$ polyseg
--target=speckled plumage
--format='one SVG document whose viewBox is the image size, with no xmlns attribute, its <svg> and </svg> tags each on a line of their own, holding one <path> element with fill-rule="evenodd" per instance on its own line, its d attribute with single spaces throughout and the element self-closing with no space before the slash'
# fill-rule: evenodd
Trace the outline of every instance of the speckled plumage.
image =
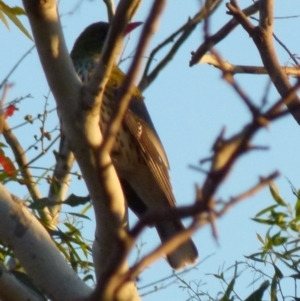
<svg viewBox="0 0 300 301">
<path fill-rule="evenodd" d="M 135 87 L 132 99 L 116 139 L 112 152 L 112 159 L 120 180 L 127 201 L 130 208 L 139 216 L 143 215 L 146 211 L 152 208 L 163 208 L 175 206 L 175 198 L 173 194 L 168 172 L 169 164 L 163 147 L 155 129 L 146 107 L 139 89 Z M 97 63 L 100 57 L 101 50 L 109 27 L 107 23 L 99 22 L 91 25 L 84 30 L 75 42 L 71 55 L 76 71 L 84 84 L 88 82 Z M 104 132 L 111 117 L 112 108 L 117 105 L 115 98 L 116 91 L 125 77 L 122 71 L 115 65 L 105 90 L 101 109 L 100 128 Z M 192 263 L 197 259 L 197 251 L 191 239 L 181 246 L 171 254 L 167 256 L 171 266 L 176 269 Z M 184 228 L 180 220 L 166 221 L 155 225 L 162 241 L 167 240 Z"/>
</svg>

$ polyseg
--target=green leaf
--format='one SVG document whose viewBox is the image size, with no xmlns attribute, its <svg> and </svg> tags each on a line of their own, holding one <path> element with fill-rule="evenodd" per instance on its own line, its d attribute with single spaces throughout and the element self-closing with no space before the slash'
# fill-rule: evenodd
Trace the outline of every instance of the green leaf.
<svg viewBox="0 0 300 301">
<path fill-rule="evenodd" d="M 277 223 L 281 224 L 282 223 L 284 222 L 284 218 L 288 216 L 286 213 L 281 212 L 277 212 L 273 210 L 272 212 L 271 210 L 271 215 L 276 222 Z"/>
<path fill-rule="evenodd" d="M 75 227 L 71 224 L 66 222 L 66 223 L 63 224 L 70 230 L 72 235 L 75 234 L 80 234 L 80 231 Z M 67 234 L 70 235 L 70 233 Z"/>
<path fill-rule="evenodd" d="M 83 205 L 91 201 L 90 197 L 88 196 L 84 197 L 78 196 L 74 194 L 71 194 L 64 202 L 64 204 L 66 204 L 72 207 L 78 206 L 79 205 Z"/>
<path fill-rule="evenodd" d="M 294 274 L 286 277 L 290 277 L 294 279 L 300 279 L 300 274 Z"/>
<path fill-rule="evenodd" d="M 49 198 L 41 198 L 41 199 L 34 201 L 28 206 L 29 208 L 37 210 L 41 210 L 48 206 L 49 206 L 50 202 Z"/>
<path fill-rule="evenodd" d="M 286 204 L 282 198 L 280 197 L 279 192 L 276 185 L 275 186 L 275 182 L 272 181 L 270 185 L 269 184 L 269 188 L 274 200 L 280 205 L 282 206 L 286 206 Z"/>
<path fill-rule="evenodd" d="M 7 28 L 8 29 L 9 29 L 9 25 L 6 19 L 4 14 L 3 13 L 1 9 L 1 6 L 0 8 L 0 18 L 4 24 Z"/>
<path fill-rule="evenodd" d="M 261 256 L 260 257 L 264 255 L 266 253 L 262 252 L 260 252 L 258 253 L 252 254 L 248 256 L 244 255 L 245 258 L 253 260 L 253 261 L 262 262 L 264 263 L 266 261 L 258 258 L 257 257 L 257 256 Z"/>
<path fill-rule="evenodd" d="M 25 13 L 23 9 L 19 7 L 10 7 L 7 5 L 2 1 L 0 1 L 0 11 L 2 11 L 18 28 L 31 40 L 33 40 L 30 34 L 29 33 L 20 21 L 16 16 L 19 15 L 24 15 Z M 7 26 L 9 28 L 7 22 L 4 22 Z"/>
<path fill-rule="evenodd" d="M 266 281 L 261 284 L 260 288 L 255 291 L 249 296 L 244 300 L 246 301 L 261 301 L 264 293 L 267 288 L 269 287 L 270 283 L 267 279 Z"/>
<path fill-rule="evenodd" d="M 290 229 L 298 233 L 299 233 L 300 229 L 300 226 L 297 222 L 293 221 L 291 223 L 290 221 L 289 227 Z"/>
<path fill-rule="evenodd" d="M 263 244 L 265 243 L 261 236 L 257 233 L 256 234 L 256 235 L 259 241 Z"/>
<path fill-rule="evenodd" d="M 94 283 L 94 277 L 90 274 L 86 276 L 83 278 L 83 281 L 87 282 L 88 280 L 92 280 Z"/>
<path fill-rule="evenodd" d="M 222 279 L 223 281 L 224 277 L 223 273 L 219 274 L 221 275 L 217 274 L 213 274 L 213 276 L 219 279 Z"/>
<path fill-rule="evenodd" d="M 275 221 L 263 219 L 256 218 L 252 218 L 252 220 L 257 222 L 260 223 L 270 225 L 275 225 L 276 223 Z"/>
<path fill-rule="evenodd" d="M 235 281 L 235 277 L 234 277 L 229 284 L 223 296 L 221 297 L 221 301 L 229 301 L 233 300 L 233 296 L 232 298 L 230 298 L 230 294 L 232 293 L 234 287 Z"/>
<path fill-rule="evenodd" d="M 300 199 L 298 198 L 296 203 L 295 206 L 295 211 L 296 217 L 300 217 Z"/>
<path fill-rule="evenodd" d="M 270 206 L 262 210 L 256 214 L 256 218 L 257 217 L 264 214 L 265 213 L 269 211 L 271 211 L 277 207 L 279 206 L 277 205 L 273 205 L 271 206 Z"/>
<path fill-rule="evenodd" d="M 278 233 L 274 235 L 271 239 L 272 243 L 272 245 L 276 246 L 280 246 L 284 244 L 287 240 L 289 238 L 280 236 L 281 232 L 278 232 Z"/>
<path fill-rule="evenodd" d="M 86 206 L 85 206 L 81 212 L 82 215 L 85 215 L 88 211 L 91 207 L 92 209 L 92 203 L 91 202 Z"/>
<path fill-rule="evenodd" d="M 89 220 L 92 220 L 87 216 L 82 214 L 71 212 L 66 212 L 67 214 L 82 218 Z"/>
<path fill-rule="evenodd" d="M 7 5 L 2 1 L 0 1 L 0 5 L 1 9 L 6 10 L 12 14 L 17 15 L 26 15 L 26 13 L 24 9 L 20 7 L 16 6 L 12 7 L 10 7 Z"/>
<path fill-rule="evenodd" d="M 277 291 L 278 277 L 276 276 L 276 272 L 273 278 L 272 277 L 271 287 L 270 291 L 271 301 L 277 301 Z"/>
<path fill-rule="evenodd" d="M 283 277 L 283 274 L 279 268 L 275 265 L 274 266 L 275 272 L 275 276 L 280 279 L 284 278 Z"/>
</svg>

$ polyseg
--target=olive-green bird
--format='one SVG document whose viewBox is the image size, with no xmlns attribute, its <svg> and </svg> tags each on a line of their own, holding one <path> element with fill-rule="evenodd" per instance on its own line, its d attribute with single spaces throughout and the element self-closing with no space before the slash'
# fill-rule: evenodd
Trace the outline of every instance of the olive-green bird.
<svg viewBox="0 0 300 301">
<path fill-rule="evenodd" d="M 135 87 L 133 95 L 129 107 L 117 136 L 111 155 L 115 167 L 123 189 L 126 200 L 130 208 L 137 216 L 141 216 L 149 210 L 154 209 L 175 207 L 175 198 L 173 194 L 168 171 L 169 167 L 168 161 L 164 149 L 155 129 L 146 107 L 139 89 Z M 99 22 L 87 27 L 80 35 L 77 39 L 71 52 L 71 56 L 76 71 L 83 83 L 88 82 L 100 57 L 102 48 L 109 29 L 109 23 Z M 116 91 L 121 84 L 125 77 L 124 73 L 116 66 L 114 66 L 109 80 L 106 86 L 101 111 L 101 116 L 100 127 L 102 134 L 105 130 L 110 119 L 113 108 L 117 106 L 116 99 Z M 193 242 L 189 240 L 178 248 L 171 254 L 167 256 L 170 265 L 175 269 L 183 268 L 187 264 L 193 264 L 197 258 L 197 250 Z M 166 241 L 181 231 L 184 227 L 180 220 L 159 222 L 155 226 L 162 241 Z M 135 26 L 131 24 L 125 34 L 132 30 Z"/>
</svg>

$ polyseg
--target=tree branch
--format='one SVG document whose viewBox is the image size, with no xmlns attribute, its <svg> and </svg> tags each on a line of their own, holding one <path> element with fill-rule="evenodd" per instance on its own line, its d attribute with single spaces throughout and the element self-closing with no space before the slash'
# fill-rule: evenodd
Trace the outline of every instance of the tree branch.
<svg viewBox="0 0 300 301">
<path fill-rule="evenodd" d="M 149 57 L 142 77 L 138 86 L 141 91 L 146 90 L 157 77 L 159 74 L 173 58 L 179 49 L 191 34 L 199 23 L 205 18 L 208 18 L 215 10 L 221 2 L 220 0 L 207 0 L 203 6 L 200 10 L 194 17 L 190 19 L 183 25 L 177 30 L 168 37 L 161 43 L 157 47 L 153 49 Z M 177 36 L 180 36 L 168 52 L 161 61 L 157 64 L 155 68 L 150 72 L 150 68 L 154 61 L 156 54 L 166 46 L 170 43 L 173 43 Z"/>
<path fill-rule="evenodd" d="M 227 5 L 228 8 L 233 15 L 249 34 L 252 38 L 259 52 L 264 65 L 274 85 L 283 99 L 292 89 L 292 86 L 280 65 L 277 57 L 273 43 L 273 0 L 263 0 L 259 2 L 260 18 L 259 27 L 254 27 L 249 21 L 244 13 L 239 8 L 235 0 L 231 0 Z M 300 123 L 300 101 L 295 91 L 291 100 L 286 104 L 290 112 L 299 125 Z"/>
<path fill-rule="evenodd" d="M 97 225 L 96 236 L 93 247 L 93 255 L 97 279 L 101 279 L 101 274 L 111 262 L 111 250 L 115 249 L 118 232 L 125 217 L 125 203 L 121 187 L 110 157 L 108 153 L 103 154 L 99 163 L 99 149 L 102 139 L 99 124 L 99 116 L 101 101 L 101 93 L 96 89 L 97 93 L 93 93 L 91 87 L 99 87 L 100 78 L 96 71 L 89 86 L 82 91 L 83 86 L 76 74 L 70 58 L 66 48 L 57 11 L 56 1 L 50 0 L 46 2 L 41 0 L 23 0 L 24 6 L 27 12 L 42 65 L 50 87 L 57 103 L 58 113 L 62 124 L 62 128 L 72 147 L 76 160 L 80 167 L 93 203 Z M 118 29 L 117 16 L 120 16 L 121 23 L 124 28 L 133 12 L 129 10 L 136 7 L 138 1 L 122 0 L 117 8 L 116 17 L 112 25 L 110 38 L 108 40 L 107 45 L 113 42 L 115 33 L 117 37 L 124 32 Z M 134 283 L 129 283 L 121 300 L 127 300 L 129 295 L 135 300 L 139 299 Z M 114 63 L 114 58 L 110 59 L 107 50 L 103 53 L 102 64 L 109 62 Z M 124 264 L 122 268 L 126 270 L 128 265 Z M 97 69 L 101 74 L 101 64 Z"/>
<path fill-rule="evenodd" d="M 45 299 L 41 296 L 39 295 L 23 283 L 17 279 L 14 275 L 7 270 L 4 265 L 0 262 L 0 296 L 1 300 L 6 301 L 24 301 L 28 300 L 33 301 L 44 301 Z"/>
<path fill-rule="evenodd" d="M 10 246 L 32 280 L 37 287 L 44 291 L 50 300 L 63 300 L 70 301 L 80 297 L 86 297 L 91 293 L 91 289 L 80 279 L 61 255 L 48 233 L 35 217 L 29 211 L 24 204 L 16 197 L 11 195 L 1 183 L 0 186 L 0 238 L 5 244 Z"/>
<path fill-rule="evenodd" d="M 73 154 L 70 150 L 70 146 L 65 136 L 62 134 L 60 139 L 60 143 L 59 150 L 56 154 L 56 162 L 49 189 L 48 197 L 52 205 L 48 207 L 52 218 L 52 225 L 56 225 L 58 222 L 59 214 L 61 207 L 61 203 L 66 197 L 67 192 L 69 188 L 69 185 L 71 176 L 70 172 L 75 160 Z"/>
<path fill-rule="evenodd" d="M 31 171 L 28 165 L 28 161 L 24 150 L 16 137 L 11 130 L 7 122 L 8 121 L 4 121 L 3 135 L 6 141 L 11 148 L 14 154 L 15 159 L 18 165 L 26 186 L 31 197 L 32 197 L 33 201 L 37 201 L 43 197 L 38 188 L 38 187 L 33 179 Z M 49 212 L 45 207 L 41 212 L 41 216 L 45 221 L 47 223 L 51 224 L 51 220 Z"/>
<path fill-rule="evenodd" d="M 196 51 L 192 53 L 192 57 L 190 61 L 190 65 L 191 67 L 199 62 L 204 55 L 217 44 L 221 41 L 235 29 L 239 24 L 239 22 L 234 18 L 232 18 L 229 22 L 224 25 L 218 32 L 213 35 L 209 36 L 199 47 Z M 258 11 L 259 5 L 260 0 L 259 0 L 255 2 L 255 3 L 243 10 L 243 13 L 247 16 L 254 14 Z"/>
<path fill-rule="evenodd" d="M 202 57 L 198 63 L 200 64 L 204 64 L 206 63 L 215 67 L 222 70 L 222 71 L 229 72 L 233 74 L 252 74 L 261 75 L 268 74 L 268 73 L 265 67 L 260 66 L 240 65 L 236 65 L 232 64 L 228 61 L 222 60 L 222 64 L 219 63 L 219 59 L 215 59 L 217 58 L 212 54 L 207 54 L 203 56 Z M 284 73 L 289 76 L 300 77 L 300 69 L 296 67 L 289 67 L 283 66 L 281 67 Z"/>
</svg>

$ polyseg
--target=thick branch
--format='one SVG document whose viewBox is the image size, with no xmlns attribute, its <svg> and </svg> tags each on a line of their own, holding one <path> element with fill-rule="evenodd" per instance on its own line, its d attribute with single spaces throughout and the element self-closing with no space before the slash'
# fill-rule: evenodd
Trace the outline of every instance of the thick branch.
<svg viewBox="0 0 300 301">
<path fill-rule="evenodd" d="M 29 211 L 25 205 L 16 197 L 14 197 L 5 189 L 3 185 L 0 185 L 0 238 L 5 244 L 10 246 L 32 280 L 37 287 L 44 291 L 51 300 L 73 300 L 79 297 L 86 297 L 91 293 L 91 289 L 87 287 L 85 283 L 79 279 L 77 275 L 61 255 L 48 233 L 39 222 Z"/>
<path fill-rule="evenodd" d="M 102 139 L 99 124 L 100 99 L 101 95 L 92 93 L 86 88 L 85 93 L 90 93 L 91 107 L 86 104 L 87 95 L 81 92 L 82 84 L 78 78 L 66 49 L 59 18 L 57 12 L 56 1 L 50 0 L 46 2 L 41 0 L 23 0 L 28 15 L 39 54 L 47 79 L 55 98 L 64 133 L 71 145 L 76 159 L 79 165 L 88 188 L 94 207 L 97 225 L 95 241 L 93 247 L 94 262 L 97 279 L 111 262 L 111 250 L 115 250 L 116 240 L 121 223 L 125 216 L 125 204 L 121 187 L 110 157 L 108 153 L 103 154 L 99 163 L 99 149 Z M 131 290 L 130 296 L 137 300 L 139 299 L 134 284 L 130 282 Z M 90 85 L 98 88 L 97 75 L 96 73 Z M 122 4 L 132 5 L 134 1 L 122 0 Z M 124 10 L 122 20 L 129 18 L 126 10 Z M 108 54 L 104 54 L 104 62 L 109 61 Z M 124 294 L 123 299 L 127 300 L 128 294 Z M 122 269 L 128 269 L 125 264 Z M 112 27 L 111 32 L 115 31 Z"/>
<path fill-rule="evenodd" d="M 28 301 L 26 300 L 35 301 L 44 301 L 44 298 L 43 298 L 23 283 L 18 280 L 15 276 L 6 269 L 4 265 L 0 262 L 0 299 L 4 301 Z"/>
</svg>

